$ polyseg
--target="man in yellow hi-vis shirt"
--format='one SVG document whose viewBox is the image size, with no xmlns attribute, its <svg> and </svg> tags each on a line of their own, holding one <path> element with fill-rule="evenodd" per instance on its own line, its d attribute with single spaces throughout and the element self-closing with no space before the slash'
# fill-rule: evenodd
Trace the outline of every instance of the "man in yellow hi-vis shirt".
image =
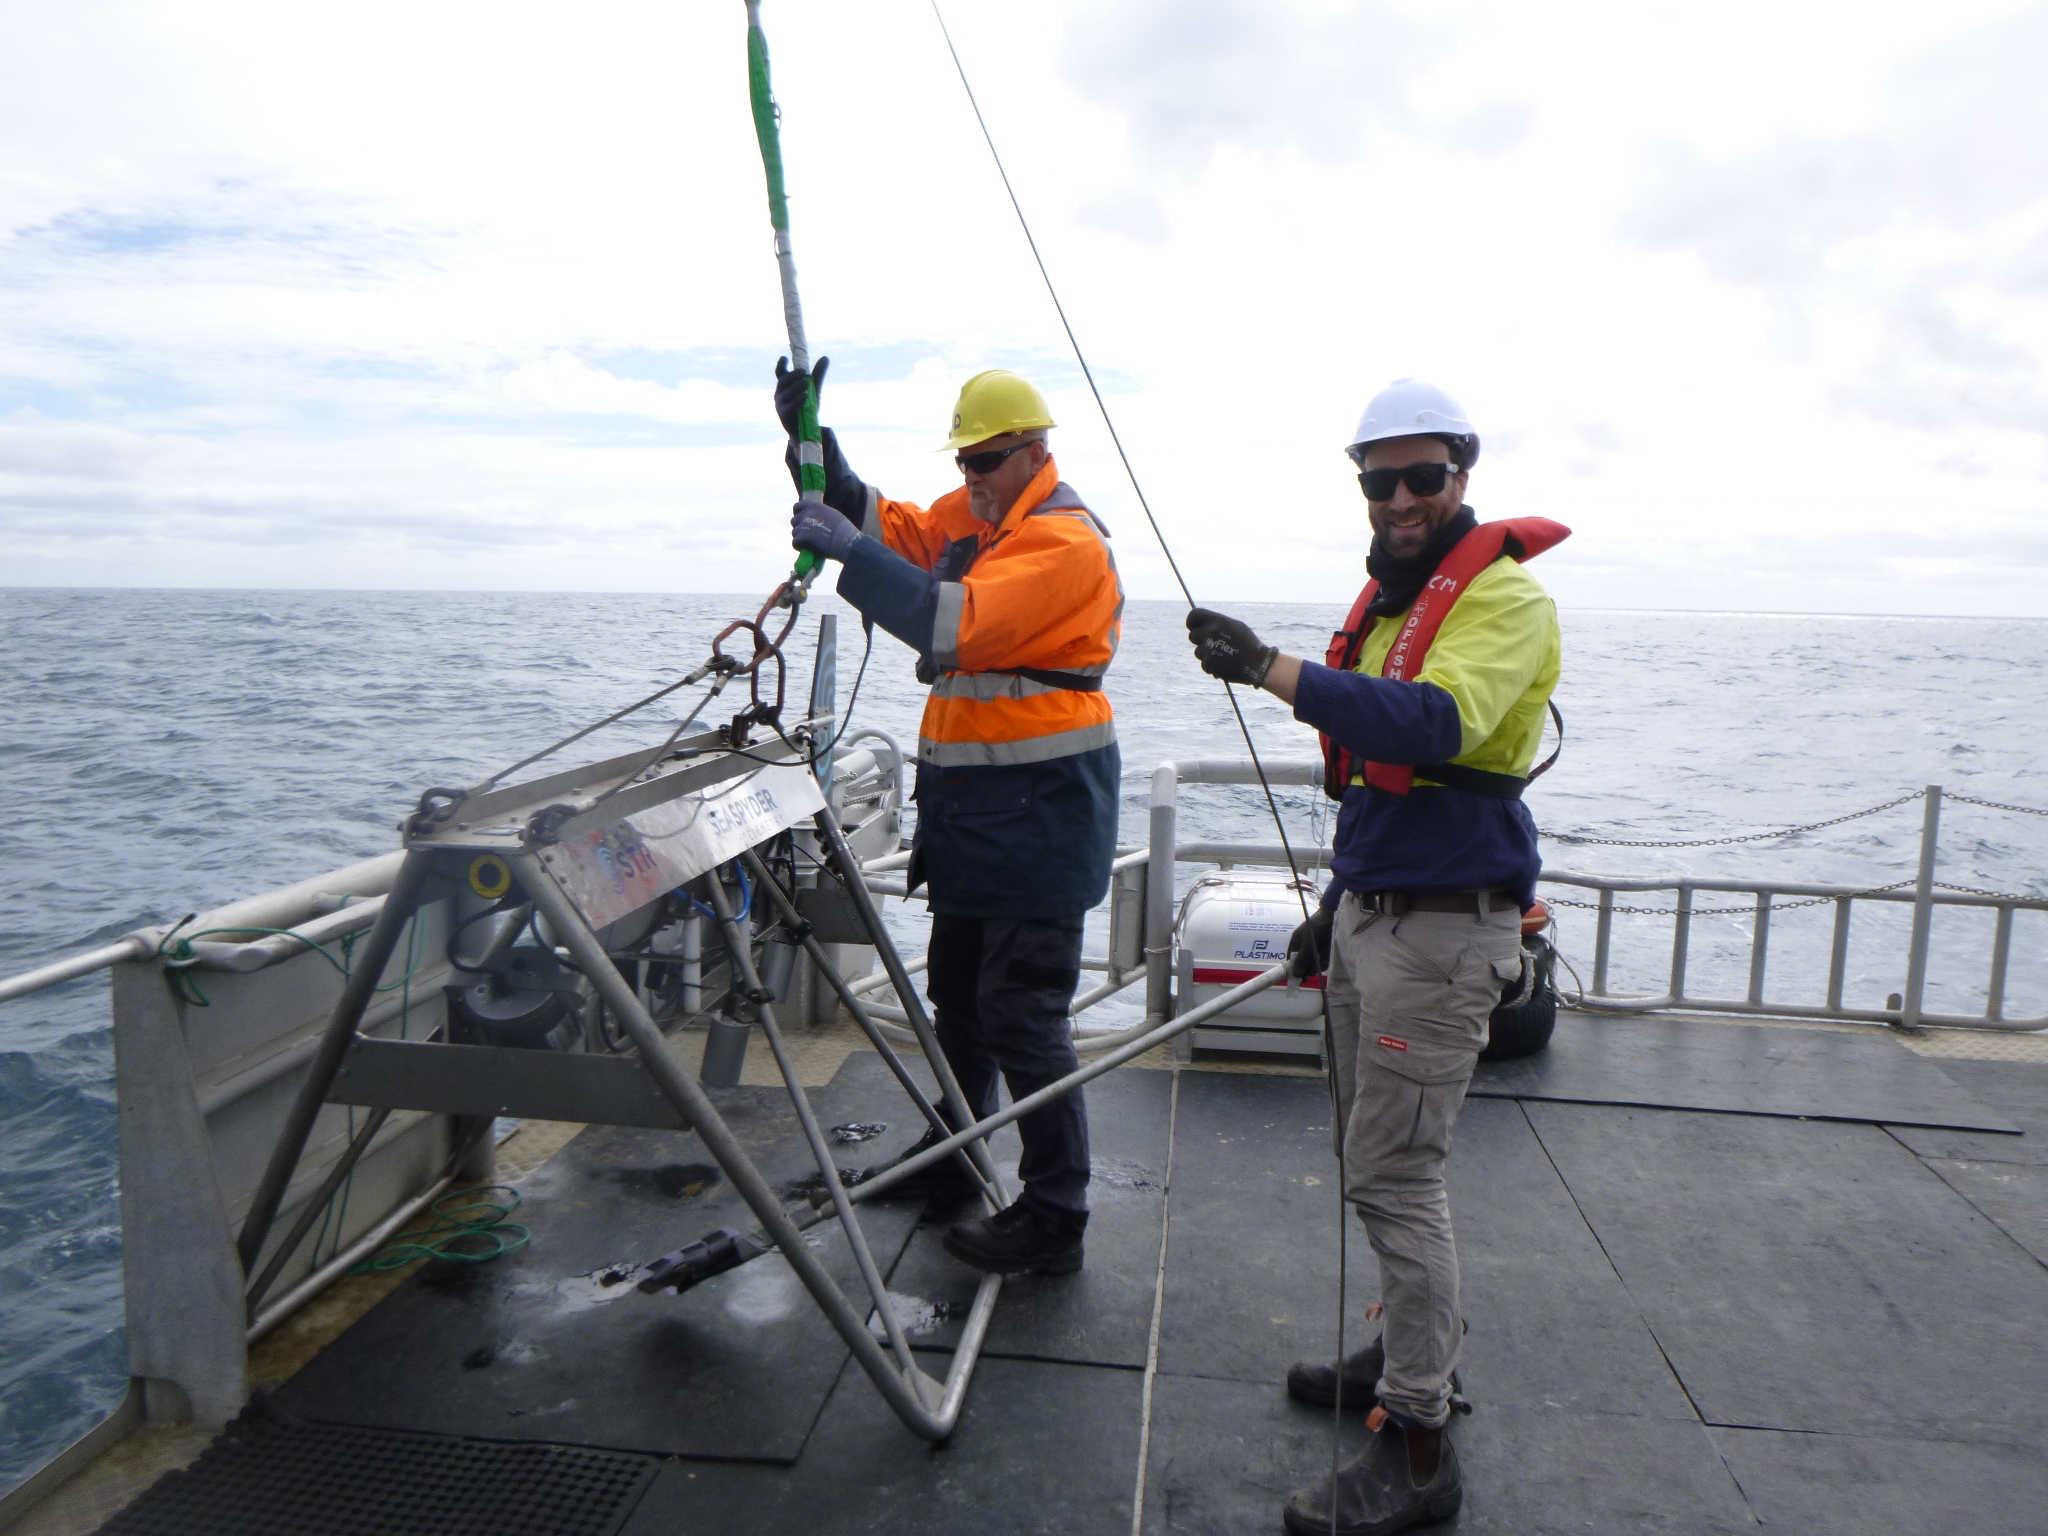
<svg viewBox="0 0 2048 1536">
<path fill-rule="evenodd" d="M 1339 1362 L 1300 1362 L 1288 1374 L 1289 1393 L 1308 1402 L 1369 1409 L 1372 1438 L 1360 1462 L 1293 1497 L 1283 1513 L 1298 1536 L 1391 1531 L 1448 1518 L 1462 1501 L 1459 1465 L 1446 1436 L 1463 1328 L 1444 1171 L 1452 1130 L 1503 987 L 1521 976 L 1520 924 L 1540 869 L 1536 828 L 1522 800 L 1561 663 L 1555 604 L 1521 564 L 1569 532 L 1539 517 L 1480 525 L 1463 498 L 1480 443 L 1460 407 L 1434 385 L 1403 379 L 1373 398 L 1348 451 L 1358 466 L 1373 533 L 1368 584 L 1321 666 L 1266 647 L 1244 623 L 1200 608 L 1187 621 L 1200 663 L 1212 675 L 1274 693 L 1324 736 L 1328 791 L 1342 802 L 1325 904 L 1289 944 L 1298 975 L 1327 974 L 1345 1198 L 1357 1208 L 1381 1265 L 1381 1338 Z"/>
</svg>

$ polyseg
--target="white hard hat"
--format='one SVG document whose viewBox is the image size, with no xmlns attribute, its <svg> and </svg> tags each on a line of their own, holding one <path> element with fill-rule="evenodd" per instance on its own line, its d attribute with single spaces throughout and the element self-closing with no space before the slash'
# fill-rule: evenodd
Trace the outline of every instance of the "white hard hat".
<svg viewBox="0 0 2048 1536">
<path fill-rule="evenodd" d="M 1405 378 L 1395 381 L 1375 395 L 1366 407 L 1347 451 L 1356 459 L 1365 444 L 1402 436 L 1427 435 L 1459 440 L 1459 459 L 1466 468 L 1478 457 L 1479 439 L 1463 409 L 1446 391 L 1421 379 Z"/>
</svg>

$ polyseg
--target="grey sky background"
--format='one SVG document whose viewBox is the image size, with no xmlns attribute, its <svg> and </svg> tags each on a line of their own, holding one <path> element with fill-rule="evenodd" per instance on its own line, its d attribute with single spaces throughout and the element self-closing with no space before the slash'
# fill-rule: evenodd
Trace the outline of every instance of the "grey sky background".
<svg viewBox="0 0 2048 1536">
<path fill-rule="evenodd" d="M 1026 208 L 1159 516 L 1201 597 L 1340 601 L 1357 588 L 1368 531 L 1342 446 L 1366 396 L 1395 375 L 1431 376 L 1465 401 L 1487 442 L 1470 494 L 1481 515 L 1547 514 L 1576 532 L 1539 570 L 1562 602 L 1590 605 L 2048 614 L 2048 4 L 1361 4 L 1330 0 L 1101 0 L 1016 7 L 952 0 L 947 13 Z M 782 337 L 736 0 L 666 5 L 0 3 L 0 502 L 7 583 L 762 590 L 786 567 L 787 483 L 765 390 Z M 924 0 L 768 0 L 800 266 L 814 344 L 835 359 L 825 407 L 858 469 L 892 493 L 928 501 L 955 481 L 935 447 L 958 382 L 983 366 L 1019 367 L 1053 397 L 1061 468 L 1108 519 L 1134 596 L 1173 590 L 1040 286 Z"/>
</svg>

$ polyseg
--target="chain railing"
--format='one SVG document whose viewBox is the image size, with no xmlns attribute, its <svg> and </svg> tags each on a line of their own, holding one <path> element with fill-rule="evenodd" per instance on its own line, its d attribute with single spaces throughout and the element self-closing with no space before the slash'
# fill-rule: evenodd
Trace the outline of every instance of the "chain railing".
<svg viewBox="0 0 2048 1536">
<path fill-rule="evenodd" d="M 1987 800 L 1951 792 L 1946 797 L 1953 801 L 2002 811 L 2048 817 L 2048 808 L 2031 807 Z"/>
<path fill-rule="evenodd" d="M 1546 894 L 1548 904 L 1596 912 L 1592 984 L 1570 1001 L 1593 1010 L 1642 1012 L 1670 1010 L 1797 1017 L 1885 1024 L 1907 1029 L 1929 1026 L 2026 1031 L 2048 1029 L 2048 1017 L 2012 1020 L 2005 1017 L 2014 914 L 2023 910 L 2048 912 L 2048 897 L 1935 881 L 1940 815 L 1943 798 L 1999 811 L 2048 815 L 2048 811 L 1961 795 L 1946 795 L 1936 785 L 1857 812 L 1797 827 L 1705 840 L 1663 841 L 1609 839 L 1573 833 L 1547 834 L 1557 841 L 1586 845 L 1656 848 L 1722 846 L 1760 842 L 1844 824 L 1919 800 L 1925 803 L 1917 875 L 1876 887 L 1662 876 L 1624 877 L 1545 869 L 1542 882 L 1597 892 L 1590 902 Z M 1923 1007 L 1933 912 L 1938 907 L 1990 908 L 1995 914 L 1985 1008 L 1982 1014 L 1929 1013 Z M 1912 920 L 1904 986 L 1882 1009 L 1850 1008 L 1843 1000 L 1853 913 L 1857 902 L 1911 904 Z M 1772 918 L 1776 913 L 1831 904 L 1836 908 L 1824 1004 L 1774 1002 L 1765 995 Z M 1694 997 L 1686 989 L 1694 917 L 1752 916 L 1748 984 L 1743 998 Z M 1663 996 L 1624 996 L 1608 992 L 1615 915 L 1673 917 L 1668 986 Z M 1702 907 L 1694 904 L 1697 893 L 1750 894 L 1754 904 Z M 1622 904 L 1618 894 L 1674 891 L 1673 906 Z"/>
<path fill-rule="evenodd" d="M 1574 845 L 1603 846 L 1654 849 L 1729 846 L 1769 841 L 1824 829 L 1876 815 L 1923 798 L 1927 790 L 1909 793 L 1872 807 L 1814 823 L 1725 837 L 1687 840 L 1634 840 L 1561 832 L 1545 832 L 1552 841 Z"/>
</svg>

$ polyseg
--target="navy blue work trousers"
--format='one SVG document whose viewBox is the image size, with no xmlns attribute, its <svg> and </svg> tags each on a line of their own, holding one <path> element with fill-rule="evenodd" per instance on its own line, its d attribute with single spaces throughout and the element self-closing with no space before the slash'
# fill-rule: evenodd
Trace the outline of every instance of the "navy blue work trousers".
<svg viewBox="0 0 2048 1536">
<path fill-rule="evenodd" d="M 1026 920 L 991 919 L 938 913 L 932 917 L 926 990 L 935 1008 L 935 1030 L 969 1107 L 979 1119 L 998 1110 L 998 1072 L 1016 1101 L 1079 1069 L 1067 1012 L 1079 980 L 1083 935 L 1083 917 Z M 1019 1170 L 1026 1198 L 1067 1212 L 1086 1212 L 1091 1163 L 1085 1101 L 1078 1088 L 1017 1122 L 1024 1148 Z"/>
</svg>

